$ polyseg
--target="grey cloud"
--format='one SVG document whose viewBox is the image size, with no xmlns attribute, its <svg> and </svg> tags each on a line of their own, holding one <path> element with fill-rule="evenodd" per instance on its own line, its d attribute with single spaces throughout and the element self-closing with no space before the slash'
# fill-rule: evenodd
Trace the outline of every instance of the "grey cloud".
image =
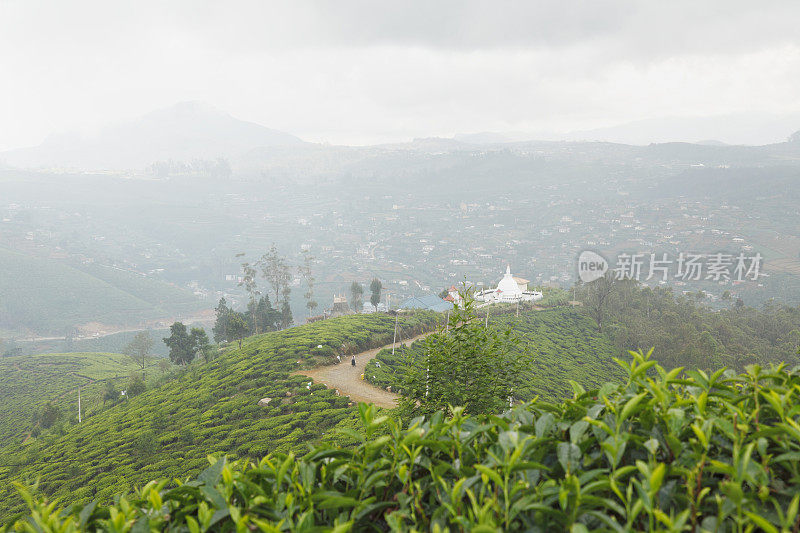
<svg viewBox="0 0 800 533">
<path fill-rule="evenodd" d="M 592 43 L 613 48 L 619 54 L 633 56 L 735 52 L 798 41 L 797 22 L 800 18 L 800 3 L 787 1 L 765 3 L 737 0 L 700 2 L 681 0 L 636 2 L 613 0 L 560 1 L 466 0 L 382 2 L 364 0 L 321 1 L 286 11 L 263 7 L 263 19 L 277 32 L 276 36 L 295 44 L 362 46 L 385 45 L 432 47 L 468 50 L 503 47 L 532 47 L 555 48 Z M 283 32 L 286 28 L 293 29 L 289 36 Z"/>
</svg>

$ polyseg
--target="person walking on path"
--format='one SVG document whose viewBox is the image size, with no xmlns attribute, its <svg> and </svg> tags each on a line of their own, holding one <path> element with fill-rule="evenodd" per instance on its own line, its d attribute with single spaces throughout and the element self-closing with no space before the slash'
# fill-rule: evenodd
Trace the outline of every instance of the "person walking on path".
<svg viewBox="0 0 800 533">
<path fill-rule="evenodd" d="M 356 365 L 356 360 L 354 355 L 351 360 L 351 366 L 355 367 Z"/>
</svg>

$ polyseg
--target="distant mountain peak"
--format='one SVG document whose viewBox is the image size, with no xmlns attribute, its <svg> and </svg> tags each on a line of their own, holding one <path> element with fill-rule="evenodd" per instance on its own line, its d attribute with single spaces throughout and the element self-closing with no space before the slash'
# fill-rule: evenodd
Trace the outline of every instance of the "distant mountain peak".
<svg viewBox="0 0 800 533">
<path fill-rule="evenodd" d="M 219 157 L 234 157 L 257 148 L 266 147 L 301 145 L 304 141 L 290 134 L 238 119 L 212 105 L 199 101 L 187 101 L 150 112 L 136 119 L 105 126 L 99 133 L 90 135 L 62 134 L 49 136 L 42 144 L 36 147 L 6 152 L 1 155 L 9 164 L 22 167 L 63 167 L 89 170 L 104 169 L 141 169 L 155 162 L 164 160 L 187 161 L 195 159 L 215 159 Z"/>
<path fill-rule="evenodd" d="M 212 115 L 221 116 L 228 115 L 218 108 L 205 102 L 199 101 L 187 101 L 179 102 L 170 106 L 154 110 L 142 116 L 141 119 L 152 118 L 156 118 L 169 117 L 180 118 L 201 115 Z"/>
</svg>

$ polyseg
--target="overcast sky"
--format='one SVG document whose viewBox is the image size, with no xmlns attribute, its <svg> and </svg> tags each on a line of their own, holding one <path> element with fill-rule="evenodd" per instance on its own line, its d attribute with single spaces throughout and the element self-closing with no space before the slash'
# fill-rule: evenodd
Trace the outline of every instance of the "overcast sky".
<svg viewBox="0 0 800 533">
<path fill-rule="evenodd" d="M 362 144 L 477 131 L 559 132 L 594 128 L 656 117 L 754 113 L 790 114 L 800 112 L 800 2 L 679 1 L 581 2 L 424 1 L 420 2 L 333 1 L 329 2 L 71 1 L 0 0 L 0 150 L 35 145 L 50 133 L 90 128 L 189 100 L 204 101 L 241 118 L 295 134 L 307 140 L 346 144 Z"/>
</svg>

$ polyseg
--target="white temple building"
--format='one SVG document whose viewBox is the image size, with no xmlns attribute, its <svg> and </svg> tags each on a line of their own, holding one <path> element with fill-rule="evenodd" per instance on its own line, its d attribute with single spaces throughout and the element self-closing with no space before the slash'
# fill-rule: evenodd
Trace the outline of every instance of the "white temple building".
<svg viewBox="0 0 800 533">
<path fill-rule="evenodd" d="M 542 292 L 538 291 L 530 291 L 527 286 L 529 280 L 512 276 L 509 264 L 504 277 L 501 279 L 496 288 L 483 290 L 475 294 L 476 300 L 489 303 L 502 303 L 531 302 L 539 300 L 543 298 Z"/>
</svg>

